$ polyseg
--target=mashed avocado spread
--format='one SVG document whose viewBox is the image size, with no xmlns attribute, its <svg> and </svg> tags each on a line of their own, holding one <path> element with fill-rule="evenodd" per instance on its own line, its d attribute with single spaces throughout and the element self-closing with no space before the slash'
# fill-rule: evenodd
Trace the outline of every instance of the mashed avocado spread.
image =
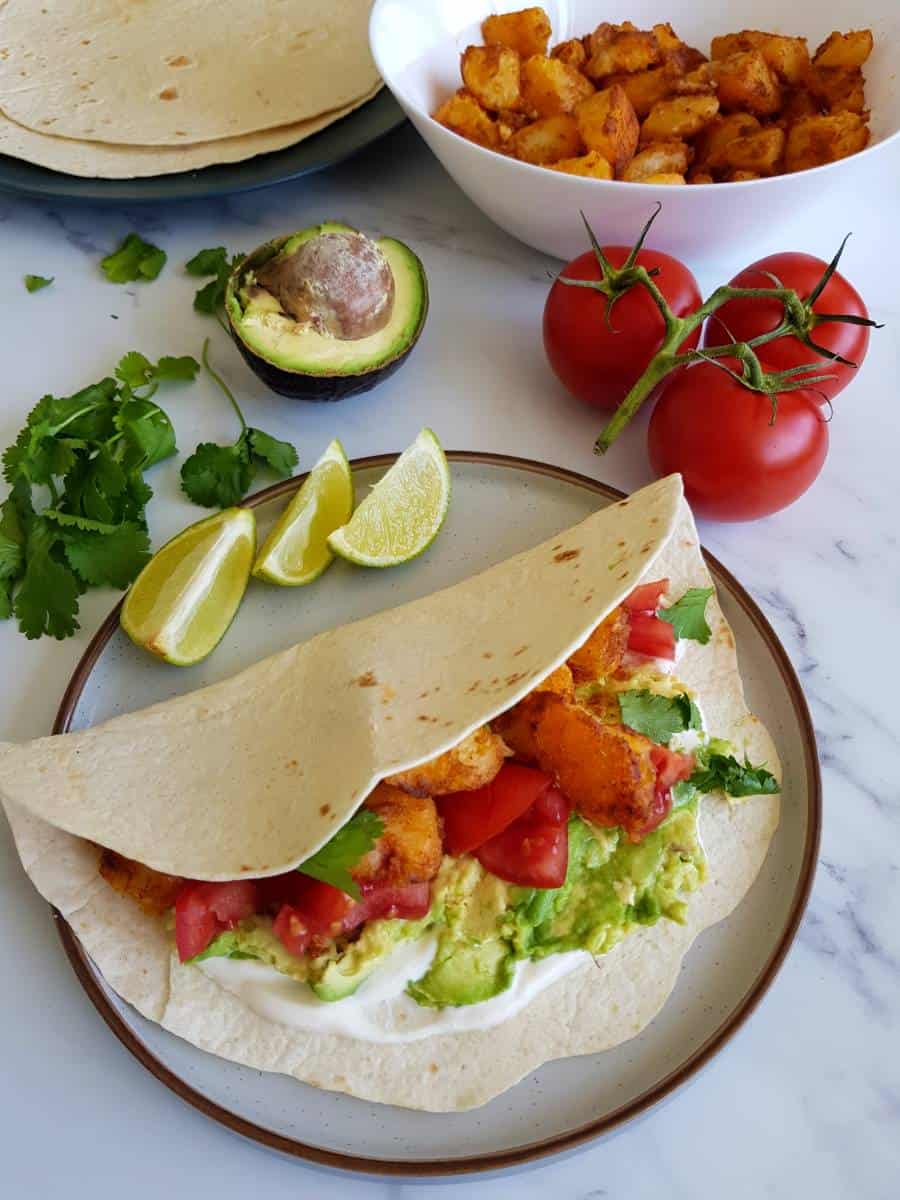
<svg viewBox="0 0 900 1200">
<path fill-rule="evenodd" d="M 638 844 L 632 844 L 620 830 L 599 830 L 573 816 L 569 823 L 569 862 L 565 885 L 553 890 L 521 888 L 505 883 L 484 870 L 474 857 L 446 858 L 434 886 L 432 909 L 422 920 L 376 920 L 367 925 L 357 939 L 316 958 L 299 958 L 288 953 L 273 933 L 270 919 L 257 916 L 217 938 L 200 957 L 226 956 L 257 959 L 290 976 L 307 982 L 320 999 L 332 1001 L 350 996 L 399 942 L 431 931 L 438 939 L 433 963 L 421 978 L 410 982 L 406 991 L 421 1005 L 438 1008 L 474 1004 L 504 992 L 513 981 L 517 961 L 581 949 L 596 955 L 609 951 L 637 925 L 652 924 L 663 917 L 682 923 L 686 912 L 684 896 L 702 884 L 706 864 L 697 831 L 698 796 L 694 795 Z"/>
</svg>

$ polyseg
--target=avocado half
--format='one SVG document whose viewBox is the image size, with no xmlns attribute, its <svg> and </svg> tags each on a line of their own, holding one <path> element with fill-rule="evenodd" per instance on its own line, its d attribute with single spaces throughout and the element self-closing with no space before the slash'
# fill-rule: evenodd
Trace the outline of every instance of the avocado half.
<svg viewBox="0 0 900 1200">
<path fill-rule="evenodd" d="M 422 332 L 428 309 L 428 282 L 421 261 L 405 244 L 388 236 L 374 241 L 386 260 L 393 278 L 393 302 L 387 323 L 376 332 L 361 337 L 344 339 L 301 323 L 284 311 L 278 298 L 256 283 L 256 273 L 279 263 L 322 234 L 359 234 L 353 227 L 333 222 L 327 222 L 272 240 L 253 251 L 235 268 L 226 287 L 225 306 L 231 333 L 244 359 L 259 378 L 280 395 L 311 401 L 332 401 L 367 391 L 395 372 L 405 361 Z"/>
</svg>

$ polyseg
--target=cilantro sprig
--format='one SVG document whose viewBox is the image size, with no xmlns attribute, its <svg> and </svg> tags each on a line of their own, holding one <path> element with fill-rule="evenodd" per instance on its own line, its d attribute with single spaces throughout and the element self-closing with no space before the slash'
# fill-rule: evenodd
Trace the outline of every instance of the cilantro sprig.
<svg viewBox="0 0 900 1200">
<path fill-rule="evenodd" d="M 192 381 L 200 365 L 191 357 L 163 358 L 155 364 L 136 351 L 122 357 L 114 374 L 67 397 L 44 396 L 32 410 L 16 440 L 3 454 L 3 474 L 11 489 L 0 507 L 0 617 L 15 616 L 24 636 L 66 638 L 78 629 L 79 598 L 89 587 L 127 587 L 150 557 L 145 509 L 153 491 L 142 477 L 148 468 L 176 452 L 175 434 L 168 416 L 152 399 L 163 381 Z"/>
<path fill-rule="evenodd" d="M 685 693 L 672 696 L 659 695 L 646 689 L 633 689 L 617 694 L 622 723 L 637 732 L 643 734 L 659 744 L 667 745 L 675 734 L 702 728 L 701 714 L 693 699 Z"/>
<path fill-rule="evenodd" d="M 249 489 L 259 469 L 267 468 L 280 477 L 290 476 L 298 462 L 297 452 L 291 444 L 277 439 L 261 430 L 248 426 L 240 406 L 231 390 L 209 362 L 209 338 L 204 343 L 201 358 L 204 367 L 228 399 L 241 425 L 241 430 L 235 442 L 229 445 L 206 442 L 201 443 L 181 467 L 182 488 L 192 501 L 200 506 L 225 508 L 238 504 Z"/>
<path fill-rule="evenodd" d="M 687 590 L 677 602 L 668 608 L 658 610 L 658 617 L 672 625 L 677 640 L 686 639 L 695 640 L 704 645 L 710 641 L 711 630 L 706 620 L 705 613 L 706 605 L 714 590 L 712 587 L 706 588 L 693 587 Z"/>
<path fill-rule="evenodd" d="M 384 830 L 383 822 L 375 812 L 363 809 L 359 811 L 322 847 L 296 869 L 302 873 L 339 889 L 356 900 L 360 900 L 360 890 L 349 871 L 372 849 Z"/>
<path fill-rule="evenodd" d="M 136 281 L 152 281 L 158 277 L 167 260 L 166 252 L 151 243 L 146 242 L 137 233 L 130 233 L 125 238 L 117 250 L 103 258 L 100 265 L 108 281 L 118 284 Z"/>
<path fill-rule="evenodd" d="M 229 277 L 233 271 L 246 256 L 239 252 L 229 258 L 225 247 L 219 246 L 201 250 L 186 263 L 185 268 L 188 274 L 199 277 L 214 276 L 211 280 L 196 292 L 193 304 L 195 311 L 214 316 L 221 321 L 221 311 L 224 305 L 225 291 Z"/>
<path fill-rule="evenodd" d="M 733 756 L 714 752 L 692 775 L 689 782 L 701 792 L 720 791 L 734 798 L 763 794 L 776 794 L 781 790 L 774 775 L 763 766 L 753 766 L 747 757 L 742 764 Z"/>
<path fill-rule="evenodd" d="M 54 282 L 54 277 L 45 277 L 35 274 L 25 274 L 23 278 L 25 288 L 29 293 L 33 293 L 49 286 Z"/>
</svg>

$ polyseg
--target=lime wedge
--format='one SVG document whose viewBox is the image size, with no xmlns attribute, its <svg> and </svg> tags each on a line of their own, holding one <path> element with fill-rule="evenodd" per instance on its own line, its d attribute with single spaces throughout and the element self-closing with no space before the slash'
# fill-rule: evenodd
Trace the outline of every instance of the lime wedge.
<svg viewBox="0 0 900 1200">
<path fill-rule="evenodd" d="M 340 441 L 335 439 L 330 444 L 295 494 L 266 539 L 253 566 L 253 575 L 281 586 L 299 586 L 310 582 L 322 574 L 335 557 L 327 544 L 328 535 L 348 521 L 353 511 L 353 486 L 350 466 Z"/>
<path fill-rule="evenodd" d="M 146 565 L 126 595 L 121 614 L 121 626 L 132 641 L 168 662 L 184 667 L 200 661 L 214 649 L 230 625 L 246 588 L 255 551 L 256 520 L 252 510 L 234 507 L 193 524 L 163 546 Z"/>
<path fill-rule="evenodd" d="M 334 553 L 358 565 L 383 568 L 407 562 L 422 553 L 432 542 L 443 524 L 449 505 L 451 486 L 449 467 L 440 443 L 432 430 L 424 429 L 361 503 L 348 523 L 329 536 L 328 544 Z"/>
</svg>

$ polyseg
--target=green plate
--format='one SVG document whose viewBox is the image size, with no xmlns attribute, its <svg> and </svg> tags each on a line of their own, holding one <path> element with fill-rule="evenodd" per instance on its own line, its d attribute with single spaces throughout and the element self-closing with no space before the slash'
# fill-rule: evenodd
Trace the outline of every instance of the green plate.
<svg viewBox="0 0 900 1200">
<path fill-rule="evenodd" d="M 95 203 L 148 202 L 206 198 L 248 191 L 299 178 L 338 163 L 399 126 L 405 120 L 402 111 L 387 89 L 383 88 L 372 100 L 313 136 L 293 146 L 241 162 L 179 173 L 138 179 L 113 180 L 76 177 L 30 164 L 14 158 L 0 155 L 0 190 L 33 196 L 87 201 Z"/>
</svg>

